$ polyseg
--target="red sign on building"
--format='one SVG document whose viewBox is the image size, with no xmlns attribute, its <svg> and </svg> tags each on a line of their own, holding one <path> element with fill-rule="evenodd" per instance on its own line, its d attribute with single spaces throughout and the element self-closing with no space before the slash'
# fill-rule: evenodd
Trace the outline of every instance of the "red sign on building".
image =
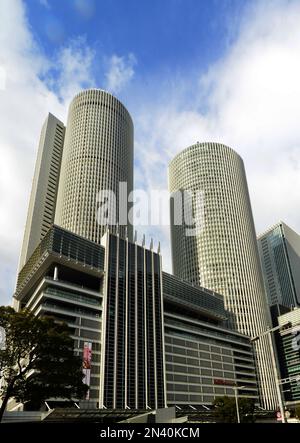
<svg viewBox="0 0 300 443">
<path fill-rule="evenodd" d="M 214 379 L 214 384 L 217 385 L 234 386 L 235 386 L 235 382 L 234 384 L 231 380 L 221 379 Z"/>
</svg>

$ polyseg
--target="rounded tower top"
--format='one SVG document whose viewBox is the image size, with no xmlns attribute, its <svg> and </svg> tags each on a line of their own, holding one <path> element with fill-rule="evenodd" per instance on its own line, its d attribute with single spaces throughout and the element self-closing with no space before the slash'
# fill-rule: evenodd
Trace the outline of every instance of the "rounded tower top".
<svg viewBox="0 0 300 443">
<path fill-rule="evenodd" d="M 112 93 L 100 88 L 89 88 L 78 92 L 73 98 L 70 104 L 69 108 L 71 109 L 77 102 L 86 97 L 88 98 L 95 99 L 93 100 L 108 98 L 112 100 L 116 105 L 121 107 L 125 112 L 130 120 L 133 127 L 133 123 L 132 118 L 128 110 L 124 104 L 114 95 Z"/>
<path fill-rule="evenodd" d="M 130 114 L 122 103 L 111 94 L 99 89 L 88 89 L 78 93 L 71 102 L 69 109 L 67 127 L 63 152 L 55 219 L 58 225 L 90 240 L 100 243 L 107 224 L 111 225 L 114 233 L 117 228 L 120 200 L 119 196 L 120 182 L 127 182 L 127 194 L 133 190 L 133 124 Z M 104 193 L 108 191 L 114 196 L 115 205 L 108 223 L 107 218 L 103 212 L 100 218 L 99 209 L 105 200 Z M 125 236 L 126 227 L 123 223 L 120 229 L 121 236 Z M 132 238 L 132 227 L 128 222 L 129 238 Z M 126 199 L 126 214 L 128 214 L 128 199 Z"/>
<path fill-rule="evenodd" d="M 229 152 L 235 155 L 236 156 L 243 162 L 243 161 L 240 155 L 233 149 L 227 145 L 217 142 L 201 142 L 197 141 L 196 143 L 189 146 L 184 149 L 177 154 L 175 156 L 169 163 L 169 167 L 178 160 L 193 153 L 199 151 L 200 154 L 201 152 L 201 148 L 208 148 L 212 153 L 218 151 L 216 150 L 221 149 Z"/>
</svg>

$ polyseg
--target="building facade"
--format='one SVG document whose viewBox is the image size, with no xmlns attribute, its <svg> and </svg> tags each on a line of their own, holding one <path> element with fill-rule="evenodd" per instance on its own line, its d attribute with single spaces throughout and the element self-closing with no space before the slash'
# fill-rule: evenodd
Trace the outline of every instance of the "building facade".
<svg viewBox="0 0 300 443">
<path fill-rule="evenodd" d="M 99 244 L 108 224 L 113 232 L 117 231 L 117 223 L 120 224 L 119 232 L 124 237 L 128 227 L 128 237 L 132 239 L 132 227 L 128 222 L 127 216 L 129 208 L 128 197 L 133 188 L 133 124 L 129 113 L 119 100 L 107 92 L 95 88 L 78 93 L 70 104 L 67 125 L 56 211 L 55 223 L 60 226 Z M 120 181 L 126 184 L 127 189 L 120 191 L 119 186 Z M 105 194 L 110 190 L 113 194 Z M 101 190 L 103 195 L 98 196 Z"/>
<path fill-rule="evenodd" d="M 81 402 L 82 407 L 96 408 L 143 410 L 160 408 L 166 405 L 211 405 L 215 397 L 221 395 L 234 396 L 233 386 L 247 386 L 247 390 L 238 394 L 253 397 L 257 402 L 258 394 L 252 345 L 249 338 L 227 328 L 227 313 L 224 307 L 223 297 L 208 290 L 190 284 L 161 271 L 161 256 L 154 251 L 113 234 L 105 234 L 101 246 L 55 225 L 47 234 L 19 274 L 15 296 L 20 308 L 27 307 L 37 315 L 49 315 L 67 323 L 74 341 L 74 351 L 84 359 L 84 350 L 88 347 L 91 352 L 89 375 L 86 381 L 90 388 L 87 398 Z"/>
<path fill-rule="evenodd" d="M 281 377 L 287 381 L 283 385 L 283 390 L 285 399 L 287 406 L 293 406 L 300 405 L 300 308 L 295 308 L 295 309 L 278 317 L 278 323 L 282 328 L 280 331 L 280 343 L 278 347 L 278 354 L 281 370 Z"/>
<path fill-rule="evenodd" d="M 258 244 L 264 279 L 269 305 L 281 305 L 290 308 L 300 305 L 300 276 L 299 272 L 300 266 L 300 236 L 283 222 L 280 222 L 269 229 L 258 237 Z"/>
<path fill-rule="evenodd" d="M 105 234 L 102 240 L 104 247 L 56 226 L 54 226 L 38 246 L 19 274 L 14 298 L 21 309 L 25 307 L 30 309 L 37 315 L 50 315 L 68 324 L 74 343 L 75 353 L 84 359 L 84 351 L 87 346 L 91 352 L 89 372 L 86 382 L 90 387 L 87 399 L 91 405 L 109 409 L 158 409 L 166 406 L 162 291 L 160 255 L 153 251 L 112 234 Z"/>
<path fill-rule="evenodd" d="M 21 269 L 45 235 L 54 221 L 58 186 L 65 132 L 65 125 L 53 115 L 50 112 L 43 125 L 41 133 L 32 185 L 23 241 L 19 263 L 19 269 Z"/>
<path fill-rule="evenodd" d="M 56 226 L 54 226 L 46 235 L 20 272 L 18 276 L 16 290 L 14 296 L 14 304 L 21 309 L 26 307 L 37 315 L 46 315 L 54 317 L 59 321 L 66 322 L 70 330 L 70 334 L 74 341 L 74 350 L 76 354 L 83 357 L 85 345 L 91 347 L 91 365 L 88 383 L 90 387 L 88 396 L 89 402 L 96 404 L 99 398 L 100 372 L 101 331 L 104 263 L 104 250 L 101 246 Z"/>
<path fill-rule="evenodd" d="M 101 243 L 105 246 L 105 270 L 103 303 L 101 374 L 102 374 L 99 405 L 109 409 L 156 409 L 166 407 L 165 374 L 163 324 L 163 300 L 162 289 L 161 256 L 152 249 L 147 249 L 120 237 L 106 233 Z"/>
<path fill-rule="evenodd" d="M 189 191 L 193 192 L 192 207 L 193 214 L 199 214 L 202 218 L 199 231 L 193 236 L 186 235 L 186 225 L 176 225 L 176 213 L 171 209 L 171 239 L 173 268 L 174 274 L 195 284 L 200 285 L 224 295 L 225 308 L 230 312 L 229 324 L 232 328 L 250 337 L 254 337 L 265 331 L 271 323 L 267 305 L 259 259 L 255 230 L 243 161 L 235 151 L 225 145 L 216 143 L 197 143 L 178 154 L 169 164 L 169 189 L 171 193 Z M 269 408 L 276 407 L 275 379 L 270 371 L 271 363 L 271 355 L 267 338 L 263 337 L 255 343 L 256 358 L 262 406 Z M 199 203 L 196 199 L 197 191 L 202 197 L 201 213 L 197 212 Z"/>
<path fill-rule="evenodd" d="M 205 407 L 210 407 L 217 396 L 225 396 L 234 397 L 234 387 L 243 387 L 238 392 L 239 397 L 252 398 L 257 405 L 259 401 L 255 364 L 252 345 L 248 337 L 227 328 L 228 313 L 224 308 L 224 301 L 222 296 L 206 289 L 193 285 L 167 273 L 163 273 L 165 344 L 167 391 L 167 401 L 169 406 L 174 405 L 182 407 L 189 405 L 193 407 L 201 405 Z"/>
</svg>

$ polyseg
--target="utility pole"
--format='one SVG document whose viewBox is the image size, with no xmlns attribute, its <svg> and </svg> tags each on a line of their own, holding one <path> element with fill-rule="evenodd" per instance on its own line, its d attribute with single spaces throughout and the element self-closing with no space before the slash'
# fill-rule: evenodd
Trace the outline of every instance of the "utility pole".
<svg viewBox="0 0 300 443">
<path fill-rule="evenodd" d="M 251 339 L 252 342 L 257 340 L 266 335 L 268 335 L 269 344 L 271 353 L 272 365 L 275 381 L 277 395 L 279 408 L 280 409 L 281 419 L 282 423 L 286 423 L 285 413 L 284 406 L 281 389 L 278 373 L 278 369 L 275 354 L 272 337 L 271 333 L 275 332 L 275 331 L 290 325 L 288 322 L 286 325 L 281 325 L 267 330 L 255 337 Z"/>
<path fill-rule="evenodd" d="M 240 415 L 239 411 L 238 396 L 238 390 L 240 389 L 244 389 L 247 387 L 243 386 L 236 386 L 231 388 L 234 390 L 235 396 L 236 407 L 237 417 L 237 422 L 240 423 Z"/>
</svg>

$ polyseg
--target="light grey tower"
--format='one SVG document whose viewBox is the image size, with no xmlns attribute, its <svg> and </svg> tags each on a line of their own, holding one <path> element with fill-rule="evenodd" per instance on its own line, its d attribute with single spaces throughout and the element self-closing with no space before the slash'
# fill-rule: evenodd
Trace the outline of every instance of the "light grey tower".
<svg viewBox="0 0 300 443">
<path fill-rule="evenodd" d="M 267 295 L 270 306 L 279 304 L 289 308 L 300 305 L 300 236 L 285 223 L 281 222 L 271 227 L 258 237 L 258 245 Z"/>
<path fill-rule="evenodd" d="M 53 223 L 55 216 L 55 210 L 61 162 L 65 131 L 65 127 L 63 123 L 54 116 L 50 112 L 44 123 L 42 128 L 34 173 L 25 229 L 19 264 L 19 269 L 21 269 L 45 235 Z"/>
<path fill-rule="evenodd" d="M 235 151 L 224 145 L 216 143 L 197 143 L 178 154 L 171 162 L 169 168 L 169 189 L 171 193 L 178 191 L 201 191 L 203 198 L 203 221 L 201 230 L 194 236 L 186 236 L 185 226 L 175 226 L 174 215 L 171 210 L 171 236 L 173 267 L 175 275 L 199 285 L 218 292 L 224 296 L 225 307 L 231 314 L 231 326 L 241 332 L 253 338 L 269 328 L 270 322 L 260 265 L 253 218 L 243 161 Z M 255 342 L 258 374 L 262 404 L 268 408 L 276 407 L 276 396 L 275 383 L 271 369 L 271 354 L 266 336 Z M 195 213 L 195 198 L 193 198 L 193 210 Z"/>
<path fill-rule="evenodd" d="M 126 218 L 128 213 L 127 198 L 133 187 L 133 124 L 129 113 L 120 101 L 110 94 L 102 90 L 96 89 L 91 89 L 78 93 L 70 104 L 68 117 L 58 195 L 55 222 L 62 227 L 95 242 L 100 243 L 102 236 L 106 230 L 106 226 L 99 223 L 99 191 L 113 191 L 116 201 L 116 222 L 120 222 L 119 217 L 119 201 L 124 205 Z M 126 235 L 127 218 L 119 230 L 121 237 Z M 127 191 L 119 193 L 119 182 L 127 182 Z M 128 237 L 132 239 L 132 226 L 128 224 Z M 119 229 L 114 224 L 110 231 L 115 232 Z"/>
</svg>

